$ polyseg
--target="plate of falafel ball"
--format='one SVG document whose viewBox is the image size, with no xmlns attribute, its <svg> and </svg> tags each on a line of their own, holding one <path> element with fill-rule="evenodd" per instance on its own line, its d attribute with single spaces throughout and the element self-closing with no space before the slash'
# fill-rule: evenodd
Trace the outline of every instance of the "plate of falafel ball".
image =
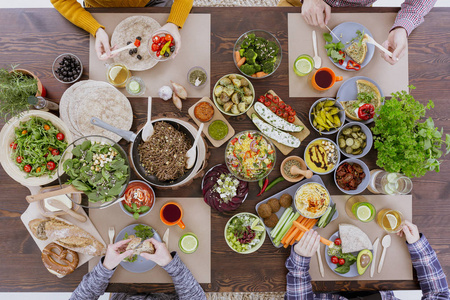
<svg viewBox="0 0 450 300">
<path fill-rule="evenodd" d="M 293 210 L 296 211 L 294 197 L 296 192 L 300 186 L 306 183 L 311 182 L 315 182 L 324 185 L 323 181 L 318 175 L 314 175 L 309 179 L 303 180 L 276 194 L 257 203 L 255 208 L 259 217 L 263 219 L 266 231 L 272 243 L 275 247 L 279 248 L 283 246 L 283 243 L 276 246 L 270 234 L 271 230 L 276 226 L 279 220 L 284 212 L 288 207 L 292 207 Z M 339 213 L 336 209 L 336 212 L 330 222 L 338 218 Z M 330 197 L 330 206 L 334 203 Z M 315 229 L 318 226 L 314 226 Z"/>
</svg>

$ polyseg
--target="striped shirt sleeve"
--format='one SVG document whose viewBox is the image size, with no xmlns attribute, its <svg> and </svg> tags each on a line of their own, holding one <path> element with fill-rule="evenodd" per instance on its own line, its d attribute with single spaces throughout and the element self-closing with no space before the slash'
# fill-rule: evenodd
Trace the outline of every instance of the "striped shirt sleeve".
<svg viewBox="0 0 450 300">
<path fill-rule="evenodd" d="M 193 276 L 191 272 L 181 260 L 179 256 L 175 253 L 171 262 L 163 268 L 165 269 L 172 278 L 175 288 L 177 294 L 180 300 L 190 300 L 194 299 L 199 300 L 206 300 L 206 296 L 203 290 L 200 285 Z"/>
<path fill-rule="evenodd" d="M 393 29 L 397 27 L 403 27 L 407 31 L 408 37 L 412 31 L 420 25 L 424 20 L 424 16 L 428 14 L 433 7 L 437 0 L 405 0 L 403 3 L 392 28 Z"/>
<path fill-rule="evenodd" d="M 420 284 L 423 295 L 423 299 L 433 299 L 439 300 L 450 299 L 450 295 L 447 282 L 446 277 L 438 260 L 435 252 L 427 240 L 423 234 L 417 243 L 407 245 L 410 253 L 413 266 L 417 273 L 418 280 Z"/>
</svg>

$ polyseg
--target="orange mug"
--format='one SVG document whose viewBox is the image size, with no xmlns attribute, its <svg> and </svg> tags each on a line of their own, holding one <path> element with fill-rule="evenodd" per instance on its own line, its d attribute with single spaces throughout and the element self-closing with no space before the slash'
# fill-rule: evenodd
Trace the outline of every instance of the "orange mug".
<svg viewBox="0 0 450 300">
<path fill-rule="evenodd" d="M 335 82 L 343 80 L 343 76 L 336 76 L 336 74 L 329 68 L 324 67 L 319 69 L 314 72 L 311 78 L 311 83 L 314 89 L 318 90 L 319 91 L 323 91 L 327 90 L 332 87 L 335 83 Z"/>
<path fill-rule="evenodd" d="M 178 225 L 181 229 L 185 229 L 185 225 L 182 221 L 183 212 L 182 207 L 177 203 L 173 202 L 169 202 L 165 204 L 161 207 L 160 214 L 160 218 L 163 223 L 169 226 L 176 225 Z"/>
</svg>

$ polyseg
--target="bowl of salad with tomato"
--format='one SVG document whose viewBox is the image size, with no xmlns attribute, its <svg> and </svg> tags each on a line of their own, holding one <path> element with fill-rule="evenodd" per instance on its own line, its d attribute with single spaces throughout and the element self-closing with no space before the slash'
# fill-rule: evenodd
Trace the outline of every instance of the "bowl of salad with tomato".
<svg viewBox="0 0 450 300">
<path fill-rule="evenodd" d="M 231 173 L 236 177 L 241 180 L 250 182 L 257 181 L 269 175 L 274 167 L 276 159 L 276 154 L 275 147 L 271 140 L 260 132 L 255 130 L 249 130 L 247 131 L 243 131 L 237 134 L 228 142 L 225 154 L 226 165 Z"/>
<path fill-rule="evenodd" d="M 130 181 L 123 195 L 124 200 L 120 201 L 120 206 L 125 213 L 130 216 L 137 220 L 140 217 L 147 215 L 152 209 L 154 205 L 155 201 L 155 195 L 154 191 L 149 184 L 143 181 L 139 180 Z"/>
<path fill-rule="evenodd" d="M 58 168 L 62 171 L 60 164 L 61 155 L 67 147 L 72 141 L 72 136 L 69 130 L 62 120 L 50 113 L 46 112 L 33 110 L 22 114 L 9 120 L 2 129 L 0 134 L 2 154 L 0 158 L 2 166 L 7 174 L 15 180 L 22 184 L 30 186 L 36 186 L 48 184 L 57 178 L 56 173 Z"/>
<path fill-rule="evenodd" d="M 176 49 L 176 43 L 171 34 L 167 31 L 161 30 L 163 31 L 158 31 L 149 39 L 148 46 L 148 50 L 151 57 L 158 61 L 165 61 L 171 58 L 174 53 Z"/>
</svg>

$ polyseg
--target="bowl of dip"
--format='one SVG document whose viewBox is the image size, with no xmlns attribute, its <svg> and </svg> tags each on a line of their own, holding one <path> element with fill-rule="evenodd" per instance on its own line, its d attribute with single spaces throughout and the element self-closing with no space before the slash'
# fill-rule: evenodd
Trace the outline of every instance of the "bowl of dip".
<svg viewBox="0 0 450 300">
<path fill-rule="evenodd" d="M 208 127 L 208 133 L 213 139 L 217 140 L 221 140 L 225 138 L 228 134 L 229 130 L 228 126 L 224 121 L 220 120 L 213 120 Z"/>
<path fill-rule="evenodd" d="M 208 78 L 207 73 L 203 68 L 199 66 L 195 66 L 190 69 L 187 74 L 187 79 L 190 84 L 195 87 L 201 87 L 206 83 L 207 79 Z"/>
<path fill-rule="evenodd" d="M 295 207 L 299 213 L 303 216 L 307 218 L 318 218 L 322 216 L 326 211 L 330 204 L 330 195 L 327 189 L 322 184 L 314 182 L 309 182 L 300 186 L 297 190 L 295 194 L 294 199 Z"/>
<path fill-rule="evenodd" d="M 121 209 L 128 215 L 137 219 L 148 214 L 152 209 L 154 205 L 155 201 L 155 195 L 154 191 L 149 184 L 143 181 L 138 180 L 134 180 L 129 183 L 123 195 L 124 199 L 120 203 Z"/>
<path fill-rule="evenodd" d="M 317 138 L 309 143 L 306 148 L 304 154 L 304 159 L 308 168 L 313 172 L 320 175 L 328 174 L 335 170 L 340 160 L 340 153 L 336 144 L 331 140 L 327 138 Z"/>
</svg>

